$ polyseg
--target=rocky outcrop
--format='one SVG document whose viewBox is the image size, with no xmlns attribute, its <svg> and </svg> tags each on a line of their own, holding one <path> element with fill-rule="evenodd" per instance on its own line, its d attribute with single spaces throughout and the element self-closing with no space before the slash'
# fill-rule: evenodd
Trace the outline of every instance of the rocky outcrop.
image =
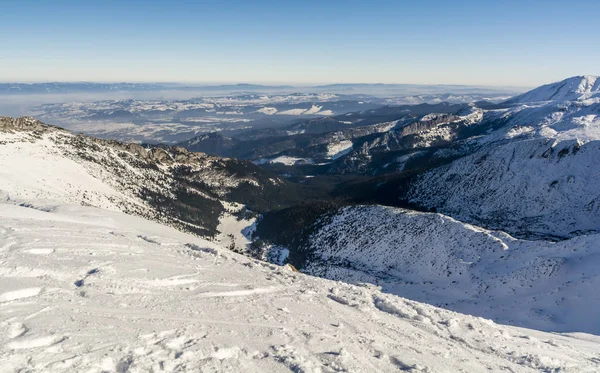
<svg viewBox="0 0 600 373">
<path fill-rule="evenodd" d="M 404 136 L 415 134 L 426 131 L 430 130 L 440 125 L 447 124 L 456 121 L 461 120 L 461 117 L 455 115 L 449 114 L 431 114 L 424 117 L 420 120 L 413 123 L 402 128 L 401 135 Z"/>
<path fill-rule="evenodd" d="M 16 118 L 10 117 L 0 116 L 0 132 L 8 132 L 29 131 L 44 132 L 50 130 L 63 130 L 58 127 L 45 124 L 31 117 L 20 117 Z"/>
</svg>

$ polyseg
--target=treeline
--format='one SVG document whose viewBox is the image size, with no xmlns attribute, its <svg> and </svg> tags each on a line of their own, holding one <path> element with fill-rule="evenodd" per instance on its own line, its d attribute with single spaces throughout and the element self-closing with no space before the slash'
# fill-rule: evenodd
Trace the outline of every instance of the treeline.
<svg viewBox="0 0 600 373">
<path fill-rule="evenodd" d="M 350 204 L 341 200 L 321 200 L 303 203 L 295 206 L 276 211 L 269 212 L 264 215 L 257 225 L 255 233 L 255 237 L 258 243 L 265 242 L 286 248 L 290 250 L 288 262 L 300 270 L 311 257 L 311 253 L 309 249 L 308 240 L 311 235 L 322 226 L 327 223 L 327 219 L 341 208 Z"/>
</svg>

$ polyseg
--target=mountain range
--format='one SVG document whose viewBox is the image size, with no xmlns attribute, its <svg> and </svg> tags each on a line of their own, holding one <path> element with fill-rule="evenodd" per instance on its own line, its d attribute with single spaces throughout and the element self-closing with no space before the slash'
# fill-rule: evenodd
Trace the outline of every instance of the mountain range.
<svg viewBox="0 0 600 373">
<path fill-rule="evenodd" d="M 3 336 L 0 357 L 12 370 L 92 369 L 113 371 L 206 369 L 232 371 L 459 371 L 597 371 L 600 327 L 595 311 L 600 305 L 595 287 L 600 285 L 600 173 L 595 161 L 600 158 L 600 78 L 580 75 L 535 89 L 503 101 L 380 106 L 336 115 L 319 116 L 272 128 L 257 128 L 227 136 L 218 133 L 204 134 L 174 145 L 130 143 L 75 134 L 29 117 L 0 117 L 0 250 L 2 264 L 0 301 L 14 316 L 0 320 Z M 110 323 L 120 324 L 122 342 L 100 343 L 92 334 L 117 336 Z M 90 336 L 76 332 L 89 327 Z"/>
</svg>

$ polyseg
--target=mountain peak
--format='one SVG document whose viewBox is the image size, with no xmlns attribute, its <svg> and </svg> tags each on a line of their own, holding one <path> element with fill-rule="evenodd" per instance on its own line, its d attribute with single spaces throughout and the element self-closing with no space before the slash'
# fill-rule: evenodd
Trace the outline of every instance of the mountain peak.
<svg viewBox="0 0 600 373">
<path fill-rule="evenodd" d="M 549 101 L 574 101 L 591 97 L 600 93 L 600 80 L 598 76 L 588 75 L 581 75 L 568 78 L 559 82 L 552 83 L 541 86 L 525 93 L 514 97 L 506 102 L 508 103 L 519 103 Z"/>
<path fill-rule="evenodd" d="M 598 76 L 588 75 L 581 76 L 577 76 L 566 79 L 561 83 L 565 83 L 571 86 L 577 86 L 574 92 L 582 94 L 591 93 L 595 93 L 600 92 L 600 80 Z"/>
</svg>

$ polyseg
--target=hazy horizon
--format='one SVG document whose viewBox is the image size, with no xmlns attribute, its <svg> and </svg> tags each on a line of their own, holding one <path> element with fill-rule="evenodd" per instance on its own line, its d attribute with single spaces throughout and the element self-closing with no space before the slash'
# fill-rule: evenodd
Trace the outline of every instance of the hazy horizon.
<svg viewBox="0 0 600 373">
<path fill-rule="evenodd" d="M 381 82 L 339 82 L 335 81 L 315 82 L 303 82 L 271 81 L 203 81 L 159 81 L 107 80 L 29 80 L 31 81 L 24 80 L 16 81 L 0 80 L 0 84 L 103 84 L 153 84 L 162 85 L 187 86 L 192 87 L 196 86 L 200 88 L 205 87 L 220 86 L 251 85 L 271 87 L 283 87 L 287 86 L 301 88 L 308 88 L 320 86 L 337 85 L 366 85 L 364 86 L 379 85 L 417 86 L 464 87 L 495 88 L 513 88 L 517 89 L 532 88 L 532 86 L 502 85 L 461 84 L 425 83 Z"/>
</svg>

